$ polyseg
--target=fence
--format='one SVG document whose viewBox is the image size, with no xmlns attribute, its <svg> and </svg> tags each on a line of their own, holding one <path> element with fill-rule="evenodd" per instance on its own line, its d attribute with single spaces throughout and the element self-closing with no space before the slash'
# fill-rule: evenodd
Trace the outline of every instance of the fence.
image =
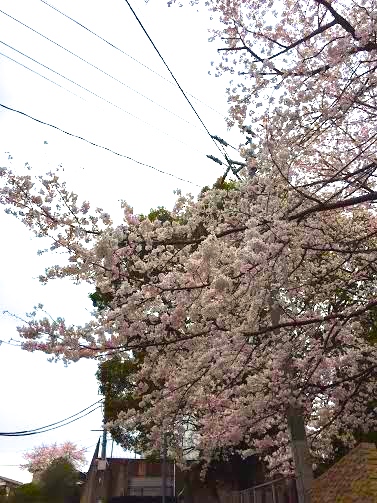
<svg viewBox="0 0 377 503">
<path fill-rule="evenodd" d="M 160 496 L 121 496 L 119 497 L 114 497 L 109 499 L 107 503 L 162 503 L 162 497 Z M 168 496 L 166 498 L 166 503 L 176 503 L 176 499 L 172 497 Z"/>
<path fill-rule="evenodd" d="M 241 491 L 233 491 L 231 496 L 230 503 L 298 503 L 295 479 L 291 478 L 281 478 Z"/>
<path fill-rule="evenodd" d="M 127 490 L 127 496 L 141 496 L 146 497 L 157 496 L 161 496 L 162 490 L 161 485 L 157 486 L 146 486 L 142 487 L 134 486 L 129 486 Z M 171 486 L 166 486 L 166 496 L 174 496 L 174 488 Z"/>
</svg>

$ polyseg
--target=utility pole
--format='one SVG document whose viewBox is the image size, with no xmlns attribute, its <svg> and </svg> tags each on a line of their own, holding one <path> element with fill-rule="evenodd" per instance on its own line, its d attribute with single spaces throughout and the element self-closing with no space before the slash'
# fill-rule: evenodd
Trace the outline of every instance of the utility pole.
<svg viewBox="0 0 377 503">
<path fill-rule="evenodd" d="M 106 460 L 106 456 L 107 440 L 107 432 L 105 428 L 103 430 L 102 446 L 101 453 L 101 458 L 104 460 Z"/>
<path fill-rule="evenodd" d="M 313 476 L 311 457 L 308 445 L 304 420 L 301 409 L 289 403 L 286 410 L 286 416 L 290 441 L 295 468 L 297 495 L 298 493 L 298 503 L 311 503 L 311 495 L 310 491 L 312 486 Z M 273 326 L 278 326 L 280 321 L 281 308 L 276 301 L 272 292 L 270 305 L 271 321 Z M 285 371 L 288 378 L 291 373 L 290 356 L 287 362 Z"/>
<path fill-rule="evenodd" d="M 166 499 L 167 477 L 167 433 L 163 431 L 163 435 L 162 456 L 162 503 L 166 503 Z"/>
<path fill-rule="evenodd" d="M 296 407 L 289 405 L 287 409 L 287 421 L 295 467 L 296 479 L 296 484 L 299 503 L 310 503 L 311 499 L 310 488 L 311 490 L 313 479 L 313 475 L 310 451 L 309 452 L 308 444 L 303 416 L 301 411 Z"/>
<path fill-rule="evenodd" d="M 98 462 L 102 464 L 97 467 L 102 471 L 99 471 L 99 482 L 100 488 L 99 492 L 100 496 L 99 501 L 103 503 L 106 501 L 106 464 L 106 458 L 107 436 L 107 432 L 105 428 L 103 428 L 102 444 L 101 451 L 101 460 Z"/>
<path fill-rule="evenodd" d="M 95 503 L 102 503 L 106 501 L 106 458 L 107 436 L 107 432 L 105 428 L 101 430 L 90 430 L 93 431 L 101 431 L 102 433 L 101 458 L 97 460 L 97 484 L 98 496 Z"/>
<path fill-rule="evenodd" d="M 97 432 L 102 432 L 102 438 L 101 455 L 101 459 L 106 459 L 107 438 L 107 432 L 105 428 L 104 428 L 100 430 L 90 430 L 92 431 Z"/>
</svg>

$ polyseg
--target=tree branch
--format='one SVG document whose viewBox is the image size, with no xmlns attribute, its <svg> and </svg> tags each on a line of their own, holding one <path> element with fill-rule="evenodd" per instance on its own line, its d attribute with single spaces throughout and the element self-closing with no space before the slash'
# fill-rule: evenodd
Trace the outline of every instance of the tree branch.
<svg viewBox="0 0 377 503">
<path fill-rule="evenodd" d="M 327 203 L 319 204 L 295 214 L 288 217 L 288 221 L 296 220 L 300 220 L 305 217 L 309 215 L 314 213 L 336 209 L 344 208 L 355 205 L 370 201 L 374 201 L 377 200 L 377 191 L 373 191 L 363 195 L 345 199 L 340 201 L 336 201 L 332 203 Z"/>
<path fill-rule="evenodd" d="M 352 35 L 352 36 L 355 40 L 359 40 L 356 36 L 355 28 L 342 16 L 334 9 L 328 0 L 314 0 L 318 3 L 324 6 L 332 15 L 338 24 L 345 30 Z"/>
</svg>

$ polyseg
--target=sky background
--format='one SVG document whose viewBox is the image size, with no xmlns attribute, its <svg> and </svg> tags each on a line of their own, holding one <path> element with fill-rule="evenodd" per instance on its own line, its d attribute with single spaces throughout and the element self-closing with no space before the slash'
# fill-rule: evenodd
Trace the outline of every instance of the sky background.
<svg viewBox="0 0 377 503">
<path fill-rule="evenodd" d="M 223 167 L 206 158 L 206 153 L 219 157 L 218 151 L 182 95 L 135 19 L 124 0 L 48 0 L 50 4 L 120 48 L 128 56 L 105 43 L 40 0 L 0 0 L 0 103 L 191 182 L 186 183 L 95 147 L 0 107 L 0 166 L 11 167 L 16 173 L 26 173 L 25 162 L 32 166 L 31 174 L 42 174 L 61 165 L 60 173 L 70 189 L 86 200 L 121 218 L 119 200 L 124 199 L 139 213 L 161 205 L 172 208 L 175 189 L 197 194 L 201 186 L 214 183 L 223 173 Z M 99 399 L 95 361 L 81 361 L 65 367 L 62 363 L 50 363 L 43 353 L 28 353 L 15 346 L 17 320 L 2 312 L 8 311 L 22 317 L 41 301 L 52 317 L 63 316 L 70 323 L 84 323 L 93 308 L 88 297 L 90 290 L 86 285 L 77 286 L 67 280 L 57 281 L 42 287 L 37 278 L 47 266 L 63 260 L 59 255 L 37 255 L 37 250 L 44 247 L 42 242 L 34 238 L 20 222 L 0 211 L 1 244 L 0 253 L 0 339 L 4 341 L 0 346 L 0 432 L 22 430 L 44 426 L 76 413 Z M 133 0 L 131 4 L 184 90 L 196 98 L 190 97 L 195 108 L 211 133 L 218 135 L 237 147 L 245 139 L 236 130 L 228 131 L 226 127 L 227 101 L 225 91 L 228 79 L 208 74 L 212 61 L 218 61 L 215 43 L 208 43 L 209 12 L 186 6 L 167 8 L 167 0 Z M 44 434 L 25 437 L 0 437 L 0 475 L 23 481 L 31 480 L 29 474 L 19 469 L 23 453 L 38 445 L 69 440 L 87 448 L 89 460 L 100 433 L 89 430 L 101 428 L 101 410 L 65 427 Z M 25 24 L 111 75 L 107 76 L 20 24 L 9 15 Z M 126 456 L 119 447 L 114 447 L 114 456 Z M 41 74 L 37 75 L 9 58 Z"/>
</svg>

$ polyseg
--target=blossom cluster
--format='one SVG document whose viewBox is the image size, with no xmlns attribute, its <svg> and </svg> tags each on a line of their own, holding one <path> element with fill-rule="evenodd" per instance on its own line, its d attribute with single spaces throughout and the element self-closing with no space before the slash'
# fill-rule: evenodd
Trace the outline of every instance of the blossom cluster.
<svg viewBox="0 0 377 503">
<path fill-rule="evenodd" d="M 173 431 L 176 437 L 177 456 L 185 456 L 180 447 L 186 441 L 184 423 L 192 431 L 195 445 L 184 447 L 199 450 L 207 460 L 221 447 L 237 447 L 243 440 L 248 446 L 245 452 L 259 452 L 267 456 L 272 467 L 280 465 L 284 450 L 287 460 L 288 438 L 285 417 L 287 406 L 293 404 L 303 410 L 313 451 L 327 452 L 334 434 L 352 440 L 351 432 L 358 428 L 369 429 L 375 427 L 375 414 L 368 399 L 376 394 L 376 347 L 372 342 L 377 304 L 375 263 L 377 258 L 376 217 L 371 209 L 360 206 L 304 212 L 314 207 L 311 200 L 304 200 L 267 165 L 256 177 L 243 179 L 233 190 L 213 189 L 202 194 L 196 203 L 181 204 L 179 217 L 163 222 L 127 217 L 124 226 L 103 229 L 96 237 L 92 247 L 82 247 L 76 262 L 72 256 L 74 276 L 88 279 L 108 301 L 106 307 L 97 312 L 91 321 L 82 327 L 67 326 L 64 320 L 33 319 L 19 330 L 25 349 L 38 350 L 73 360 L 83 357 L 110 357 L 115 354 L 143 351 L 143 362 L 135 376 L 137 391 L 143 401 L 137 411 L 126 411 L 119 416 L 119 425 L 131 429 L 135 423 L 148 425 L 151 446 L 159 446 L 161 428 Z M 54 268 L 54 278 L 70 274 L 63 264 Z M 73 232 L 71 248 L 80 249 L 74 242 L 85 238 Z M 278 322 L 272 317 L 278 309 Z"/>
<path fill-rule="evenodd" d="M 57 444 L 45 445 L 37 446 L 32 450 L 24 454 L 25 464 L 21 465 L 22 468 L 26 469 L 33 474 L 39 474 L 46 470 L 50 465 L 54 461 L 61 458 L 64 458 L 68 460 L 78 469 L 84 465 L 85 461 L 85 449 L 81 449 L 71 442 L 66 442 L 59 445 Z"/>
<path fill-rule="evenodd" d="M 290 455 L 286 416 L 288 407 L 297 407 L 304 416 L 312 452 L 323 457 L 329 454 L 333 437 L 352 444 L 355 432 L 376 428 L 376 410 L 372 397 L 377 396 L 377 267 L 377 217 L 373 206 L 377 198 L 375 183 L 377 126 L 376 117 L 376 9 L 373 0 L 353 4 L 352 12 L 339 1 L 207 0 L 207 4 L 220 15 L 224 27 L 214 35 L 227 39 L 219 71 L 239 72 L 239 85 L 229 89 L 233 123 L 252 122 L 255 146 L 249 172 L 246 168 L 235 186 L 202 191 L 197 200 L 179 195 L 175 209 L 161 220 L 134 215 L 132 209 L 123 202 L 124 224 L 116 227 L 101 209 L 91 216 L 88 203 L 81 203 L 54 174 L 38 181 L 3 170 L 0 200 L 9 212 L 20 218 L 37 236 L 51 238 L 53 247 L 67 250 L 68 263 L 51 267 L 41 281 L 67 276 L 92 283 L 106 302 L 84 326 L 67 326 L 64 320 L 34 319 L 18 329 L 27 350 L 43 350 L 59 359 L 106 358 L 116 354 L 143 353 L 142 363 L 134 376 L 141 407 L 121 413 L 117 425 L 131 430 L 136 425 L 144 425 L 152 447 L 160 447 L 161 431 L 168 431 L 178 460 L 192 450 L 209 461 L 221 447 L 241 449 L 245 456 L 257 451 L 276 470 L 289 469 Z M 270 101 L 268 109 L 256 105 L 267 96 Z"/>
</svg>

